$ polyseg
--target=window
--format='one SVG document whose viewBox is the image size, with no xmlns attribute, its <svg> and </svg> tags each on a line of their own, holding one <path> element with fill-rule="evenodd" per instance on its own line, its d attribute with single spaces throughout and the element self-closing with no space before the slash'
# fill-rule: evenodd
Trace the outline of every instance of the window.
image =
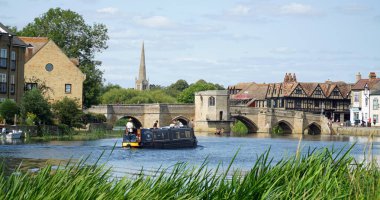
<svg viewBox="0 0 380 200">
<path fill-rule="evenodd" d="M 317 88 L 315 92 L 315 95 L 321 95 L 322 93 L 321 89 L 319 88 Z"/>
<path fill-rule="evenodd" d="M 301 100 L 295 100 L 295 108 L 301 108 Z"/>
<path fill-rule="evenodd" d="M 332 107 L 335 108 L 337 108 L 337 102 L 335 101 L 332 102 Z"/>
<path fill-rule="evenodd" d="M 335 96 L 339 96 L 340 94 L 339 90 L 336 88 L 333 90 L 333 94 L 331 95 Z"/>
<path fill-rule="evenodd" d="M 0 67 L 6 68 L 7 66 L 7 49 L 1 49 L 0 52 Z"/>
<path fill-rule="evenodd" d="M 315 100 L 314 103 L 314 107 L 319 107 L 320 102 L 317 100 Z"/>
<path fill-rule="evenodd" d="M 37 88 L 38 84 L 37 86 L 37 83 L 26 83 L 25 88 L 26 91 L 33 90 L 31 89 Z"/>
<path fill-rule="evenodd" d="M 46 64 L 45 69 L 46 71 L 51 72 L 53 69 L 53 65 L 51 63 L 47 63 L 49 64 Z"/>
<path fill-rule="evenodd" d="M 7 78 L 6 74 L 2 73 L 0 73 L 0 93 L 7 93 L 7 80 L 6 76 Z"/>
<path fill-rule="evenodd" d="M 10 84 L 11 84 L 10 87 L 10 93 L 13 94 L 15 93 L 15 75 L 11 75 Z"/>
<path fill-rule="evenodd" d="M 12 71 L 16 70 L 16 55 L 15 51 L 12 51 L 11 54 L 11 66 L 10 64 L 11 70 L 14 70 Z"/>
<path fill-rule="evenodd" d="M 368 98 L 365 98 L 365 105 L 367 108 L 368 104 Z"/>
<path fill-rule="evenodd" d="M 215 97 L 209 97 L 209 106 L 215 106 Z"/>
<path fill-rule="evenodd" d="M 302 94 L 302 89 L 300 88 L 296 88 L 295 90 L 295 94 Z"/>
<path fill-rule="evenodd" d="M 359 94 L 360 93 L 356 92 L 354 94 L 354 102 L 359 102 Z"/>
<path fill-rule="evenodd" d="M 373 103 L 373 110 L 378 110 L 379 109 L 379 105 L 378 100 L 377 98 L 374 98 Z"/>
<path fill-rule="evenodd" d="M 65 84 L 65 93 L 71 93 L 71 88 L 72 90 L 71 85 L 71 84 Z"/>
</svg>

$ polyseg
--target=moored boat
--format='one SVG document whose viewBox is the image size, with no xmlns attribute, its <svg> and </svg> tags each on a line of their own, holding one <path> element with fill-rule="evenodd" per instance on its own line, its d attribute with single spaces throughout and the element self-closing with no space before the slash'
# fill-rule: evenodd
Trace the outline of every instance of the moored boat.
<svg viewBox="0 0 380 200">
<path fill-rule="evenodd" d="M 171 128 L 143 129 L 139 129 L 133 133 L 128 134 L 128 133 L 123 136 L 122 148 L 123 147 L 148 148 L 192 148 L 197 146 L 197 140 L 195 136 L 192 128 L 182 127 L 178 128 Z"/>
<path fill-rule="evenodd" d="M 22 131 L 21 130 L 17 131 L 18 130 L 13 130 L 13 131 L 6 134 L 5 137 L 8 139 L 20 139 L 22 134 Z"/>
</svg>

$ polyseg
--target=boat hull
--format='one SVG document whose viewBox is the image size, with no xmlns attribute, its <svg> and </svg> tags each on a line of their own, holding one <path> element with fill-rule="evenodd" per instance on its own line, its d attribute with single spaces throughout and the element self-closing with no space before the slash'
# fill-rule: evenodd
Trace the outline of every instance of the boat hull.
<svg viewBox="0 0 380 200">
<path fill-rule="evenodd" d="M 193 129 L 189 128 L 162 128 L 158 129 L 139 129 L 140 133 L 136 134 L 125 135 L 122 143 L 122 147 L 143 148 L 193 148 L 197 146 L 197 140 L 194 134 Z"/>
</svg>

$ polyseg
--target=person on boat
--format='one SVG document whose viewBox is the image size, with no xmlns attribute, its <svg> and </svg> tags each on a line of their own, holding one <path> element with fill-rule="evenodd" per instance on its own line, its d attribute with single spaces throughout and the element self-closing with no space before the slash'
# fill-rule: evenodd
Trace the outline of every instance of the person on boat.
<svg viewBox="0 0 380 200">
<path fill-rule="evenodd" d="M 126 126 L 126 131 L 128 134 L 132 134 L 133 133 L 134 125 L 131 118 L 129 118 L 127 123 Z"/>
<path fill-rule="evenodd" d="M 158 120 L 156 120 L 153 125 L 153 128 L 156 129 L 158 128 Z"/>
</svg>

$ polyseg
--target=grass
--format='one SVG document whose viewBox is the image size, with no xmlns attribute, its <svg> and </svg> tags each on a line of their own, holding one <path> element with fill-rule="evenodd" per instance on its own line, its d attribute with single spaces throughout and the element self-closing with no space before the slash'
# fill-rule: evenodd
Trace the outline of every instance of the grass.
<svg viewBox="0 0 380 200">
<path fill-rule="evenodd" d="M 67 134 L 63 135 L 57 135 L 53 134 L 45 133 L 40 137 L 32 137 L 26 138 L 30 141 L 36 140 L 40 141 L 61 140 L 70 140 L 75 141 L 80 140 L 78 141 L 85 140 L 93 140 L 105 138 L 109 138 L 122 137 L 124 131 L 115 131 L 97 130 L 94 130 L 90 131 L 73 131 Z"/>
<path fill-rule="evenodd" d="M 37 173 L 22 173 L 17 171 L 9 176 L 0 175 L 0 199 L 380 199 L 380 173 L 379 166 L 373 161 L 369 162 L 365 161 L 359 163 L 349 154 L 352 147 L 347 150 L 343 149 L 338 150 L 330 149 L 309 150 L 305 153 L 284 159 L 277 163 L 273 163 L 269 156 L 269 150 L 263 154 L 258 156 L 257 160 L 249 171 L 231 171 L 231 166 L 237 155 L 233 158 L 227 170 L 223 171 L 218 168 L 210 170 L 207 166 L 207 159 L 200 167 L 192 167 L 184 163 L 178 163 L 172 168 L 159 170 L 155 175 L 144 175 L 143 169 L 139 176 L 133 177 L 113 178 L 111 169 L 97 164 L 87 166 L 85 160 L 74 164 L 68 164 L 55 170 L 50 166 L 45 167 Z"/>
</svg>

